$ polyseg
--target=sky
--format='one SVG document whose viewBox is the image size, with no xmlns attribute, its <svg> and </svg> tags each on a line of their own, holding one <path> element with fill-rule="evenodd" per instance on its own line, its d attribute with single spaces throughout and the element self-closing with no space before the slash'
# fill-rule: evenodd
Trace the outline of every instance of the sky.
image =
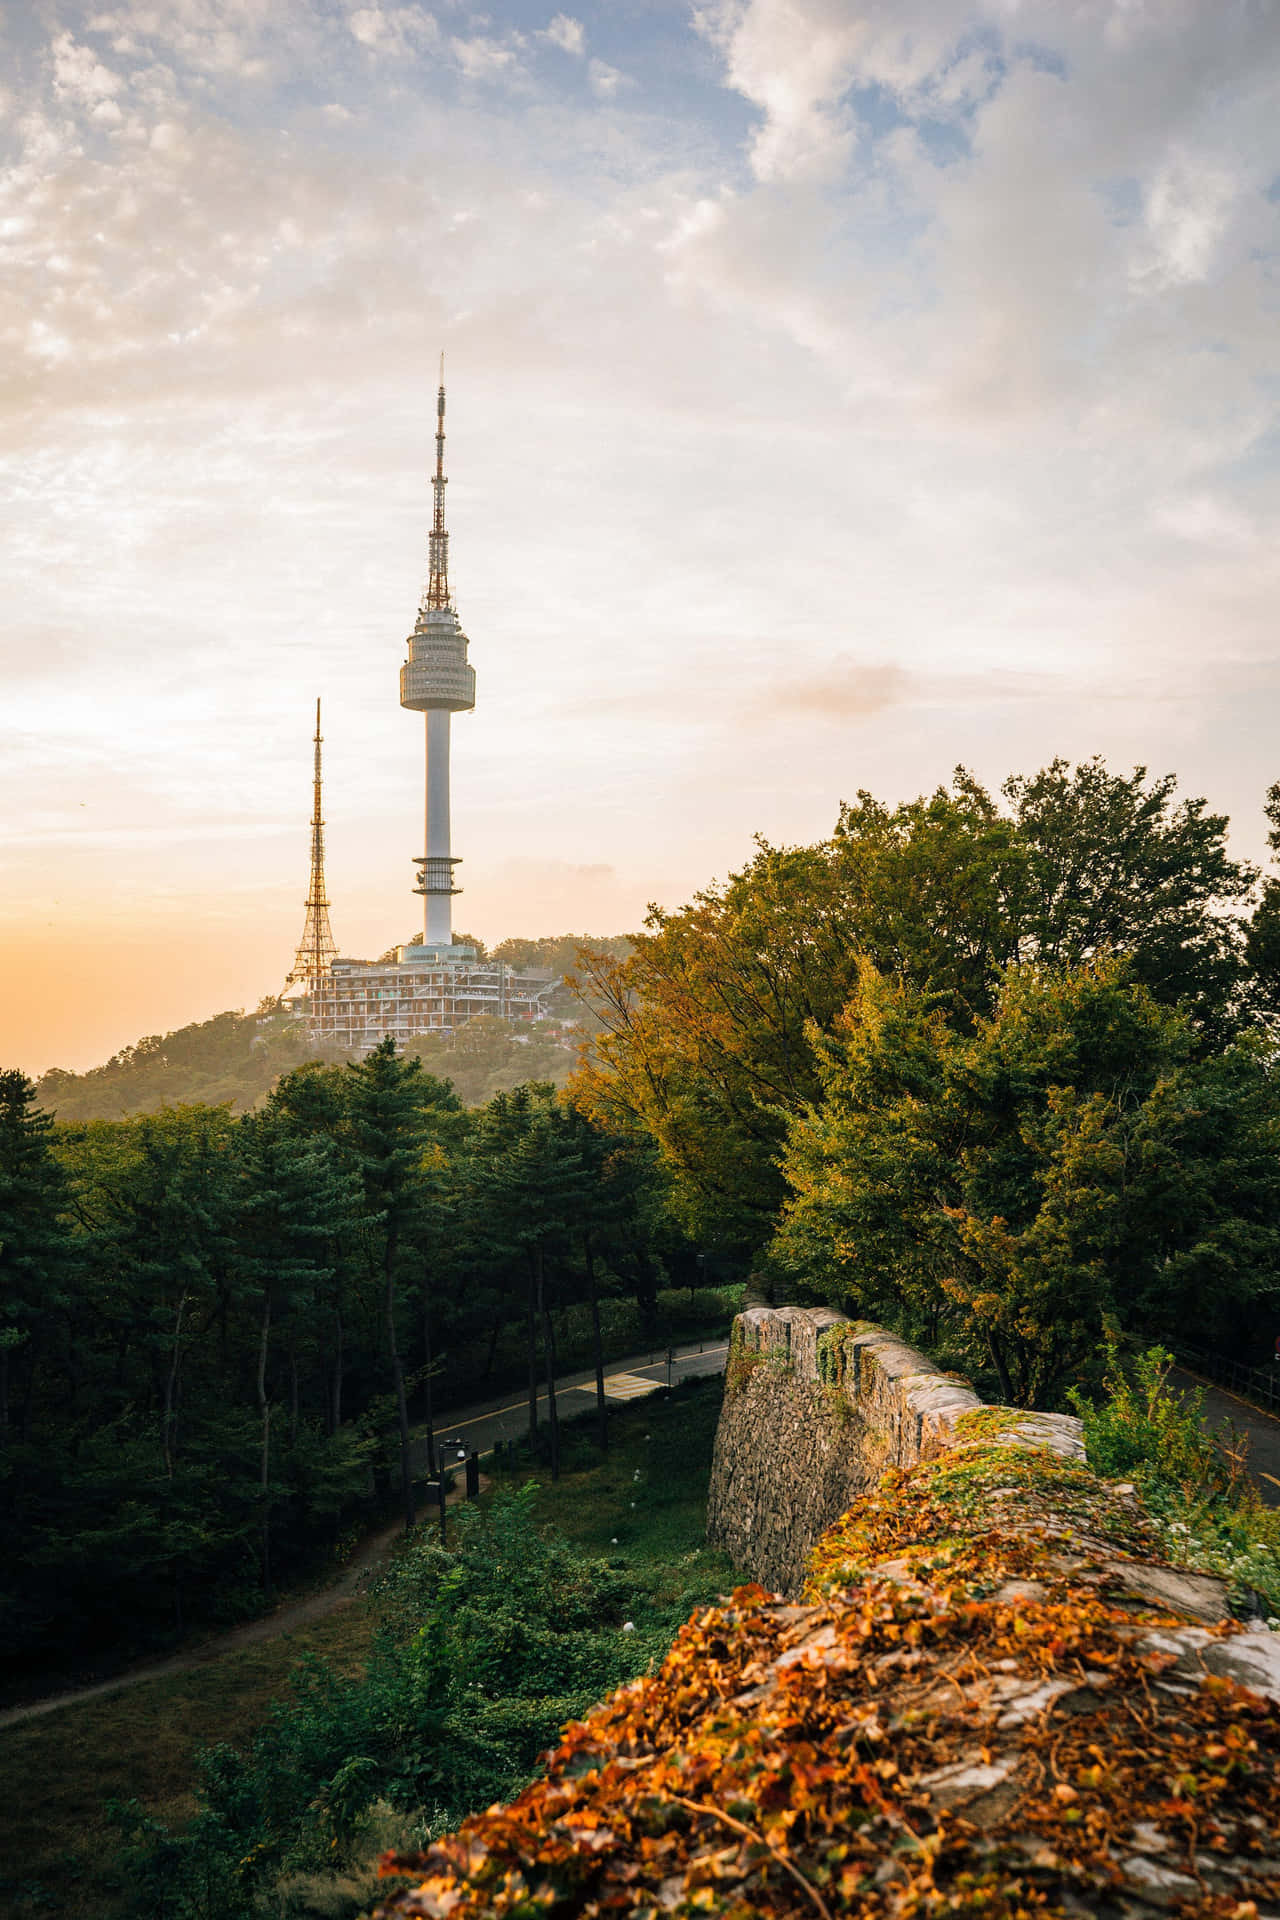
<svg viewBox="0 0 1280 1920">
<path fill-rule="evenodd" d="M 482 936 L 625 932 L 748 860 L 754 833 L 780 843 L 819 839 L 858 788 L 894 801 L 937 786 L 961 762 L 992 785 L 1059 755 L 1169 771 L 1231 817 L 1238 852 L 1264 853 L 1263 792 L 1280 774 L 1280 0 L 601 0 L 601 4 L 357 5 L 351 0 L 12 0 L 0 5 L 0 1065 L 85 1068 L 136 1039 L 279 991 L 303 925 L 314 699 L 324 699 L 329 899 L 340 950 L 369 958 L 421 925 L 411 858 L 421 850 L 422 720 L 398 708 L 397 676 L 425 572 L 437 353 L 447 354 L 451 575 L 478 680 L 477 709 L 454 720 L 455 924 Z"/>
</svg>

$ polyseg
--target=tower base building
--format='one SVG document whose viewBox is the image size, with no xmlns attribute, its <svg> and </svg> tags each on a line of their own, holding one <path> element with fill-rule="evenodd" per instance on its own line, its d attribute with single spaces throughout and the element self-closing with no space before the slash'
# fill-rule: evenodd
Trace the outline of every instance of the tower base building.
<svg viewBox="0 0 1280 1920">
<path fill-rule="evenodd" d="M 374 963 L 337 958 L 326 974 L 311 985 L 308 1021 L 313 1045 L 363 1056 L 389 1037 L 401 1045 L 427 1034 L 450 1035 L 481 1014 L 529 1023 L 545 1017 L 558 979 L 550 970 L 516 970 L 500 962 L 479 960 L 474 949 L 464 946 L 432 947 L 410 944 L 398 947 L 392 960 Z"/>
</svg>

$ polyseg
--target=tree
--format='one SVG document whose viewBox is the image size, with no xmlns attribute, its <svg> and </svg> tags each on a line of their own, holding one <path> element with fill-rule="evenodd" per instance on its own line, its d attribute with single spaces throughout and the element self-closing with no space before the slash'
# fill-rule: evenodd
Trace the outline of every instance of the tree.
<svg viewBox="0 0 1280 1920">
<path fill-rule="evenodd" d="M 1280 1248 L 1280 1087 L 1269 1061 L 1251 1040 L 1204 1059 L 1190 1017 L 1160 1005 L 1129 962 L 1105 957 L 1063 974 L 1038 965 L 1007 969 L 993 1013 L 962 1034 L 915 988 L 882 977 L 867 962 L 836 1034 L 818 1040 L 823 1096 L 791 1121 L 784 1169 L 793 1192 L 776 1243 L 777 1258 L 828 1295 L 992 1367 L 1005 1400 L 1053 1406 L 1067 1381 L 1094 1368 L 1107 1326 L 1168 1338 L 1193 1320 L 1205 1338 L 1276 1298 L 1275 1270 Z"/>
<path fill-rule="evenodd" d="M 652 1151 L 645 1142 L 606 1132 L 574 1107 L 562 1101 L 553 1111 L 562 1152 L 576 1158 L 582 1176 L 574 1181 L 569 1236 L 571 1246 L 581 1260 L 591 1320 L 597 1403 L 597 1438 L 602 1452 L 608 1448 L 608 1409 L 604 1383 L 604 1358 L 600 1311 L 602 1266 L 607 1262 L 619 1268 L 638 1241 L 650 1242 L 653 1238 L 656 1182 Z"/>
<path fill-rule="evenodd" d="M 22 1073 L 12 1070 L 0 1072 L 0 1447 L 7 1445 L 10 1428 L 10 1385 L 12 1358 L 16 1355 L 23 1374 L 22 1428 L 27 1437 L 37 1368 L 48 1329 L 62 1303 L 71 1251 L 65 1213 L 68 1197 L 66 1178 L 51 1149 L 52 1121 L 36 1107 L 36 1088 Z"/>
<path fill-rule="evenodd" d="M 496 1015 L 478 1015 L 453 1033 L 432 1032 L 409 1040 L 405 1052 L 421 1060 L 428 1072 L 448 1081 L 468 1107 L 482 1105 L 497 1093 L 534 1080 L 563 1085 L 573 1068 L 576 1048 L 560 1027 L 550 1022 L 527 1023 L 507 1020 Z"/>
<path fill-rule="evenodd" d="M 358 1200 L 358 1178 L 341 1166 L 336 1146 L 322 1135 L 303 1138 L 283 1122 L 278 1109 L 244 1117 L 234 1135 L 239 1184 L 235 1223 L 238 1272 L 248 1293 L 256 1298 L 259 1331 L 255 1385 L 261 1440 L 259 1476 L 262 1588 L 269 1599 L 272 1586 L 272 1401 L 268 1393 L 272 1335 L 286 1337 L 289 1390 L 288 1443 L 291 1451 L 297 1440 L 299 1417 L 298 1343 L 303 1325 L 314 1316 L 322 1289 L 332 1276 L 324 1257 Z"/>
<path fill-rule="evenodd" d="M 457 1114 L 461 1106 L 446 1084 L 431 1079 L 418 1060 L 398 1058 L 393 1039 L 382 1041 L 362 1062 L 347 1068 L 349 1130 L 362 1181 L 369 1246 L 381 1276 L 385 1333 L 397 1413 L 406 1530 L 412 1530 L 415 1520 L 406 1387 L 397 1326 L 397 1280 L 412 1261 L 424 1203 L 422 1164 L 428 1145 L 428 1113 Z"/>
<path fill-rule="evenodd" d="M 788 1116 L 801 1112 L 820 1091 L 815 1036 L 832 1033 L 864 962 L 924 994 L 959 1034 L 992 1012 L 1006 968 L 1043 961 L 1070 967 L 1103 952 L 1131 954 L 1135 973 L 1164 1005 L 1186 1004 L 1203 1047 L 1222 1042 L 1238 1024 L 1242 909 L 1254 872 L 1226 856 L 1226 819 L 1207 813 L 1203 800 L 1174 801 L 1172 777 L 1115 776 L 1095 759 L 1072 769 L 1063 762 L 1005 783 L 1003 807 L 961 768 L 949 788 L 890 809 L 865 792 L 843 807 L 831 839 L 813 847 L 777 849 L 761 841 L 750 865 L 676 914 L 653 907 L 629 957 L 587 956 L 579 979 L 603 1026 L 571 1088 L 583 1109 L 607 1127 L 649 1135 L 668 1168 L 674 1198 L 688 1231 L 749 1253 L 767 1241 L 785 1193 L 778 1165 Z"/>
<path fill-rule="evenodd" d="M 232 1010 L 162 1036 L 146 1036 L 99 1067 L 80 1074 L 53 1067 L 38 1082 L 39 1101 L 63 1122 L 121 1117 L 185 1103 L 230 1104 L 236 1112 L 249 1109 L 264 1096 L 281 1073 L 306 1058 L 310 1050 L 305 1023 L 294 1008 L 268 998 L 251 1014 Z"/>
<path fill-rule="evenodd" d="M 400 1465 L 406 1532 L 416 1524 L 406 1392 L 396 1321 L 396 1280 L 419 1202 L 415 1176 L 422 1145 L 422 1111 L 416 1083 L 423 1073 L 419 1063 L 398 1060 L 393 1039 L 382 1041 L 365 1060 L 349 1068 L 350 1127 L 364 1189 L 366 1223 L 373 1258 L 381 1272 L 385 1334 L 398 1420 Z"/>
<path fill-rule="evenodd" d="M 1263 881 L 1259 899 L 1249 925 L 1245 947 L 1245 958 L 1251 973 L 1255 995 L 1264 1013 L 1273 1020 L 1280 1016 L 1280 876 L 1271 872 Z M 1268 842 L 1274 861 L 1280 857 L 1280 782 L 1268 788 L 1263 810 L 1269 823 Z"/>
<path fill-rule="evenodd" d="M 326 1376 L 325 1421 L 330 1436 L 337 1433 L 343 1422 L 349 1324 L 367 1282 L 368 1235 L 363 1225 L 361 1204 L 354 1205 L 336 1222 L 325 1255 L 330 1276 L 327 1301 L 317 1304 L 323 1370 Z M 282 1077 L 267 1100 L 265 1110 L 277 1124 L 300 1139 L 325 1141 L 340 1171 L 355 1177 L 361 1193 L 360 1163 L 349 1125 L 350 1077 L 343 1067 L 311 1062 Z"/>
<path fill-rule="evenodd" d="M 1131 978 L 1146 985 L 1162 1004 L 1185 1006 L 1210 1045 L 1230 1037 L 1243 974 L 1242 914 L 1258 876 L 1254 867 L 1228 857 L 1226 817 L 1208 812 L 1204 798 L 1176 801 L 1173 774 L 1148 780 L 1146 768 L 1136 767 L 1128 777 L 1111 774 L 1097 757 L 1072 769 L 1060 758 L 1032 777 L 1016 776 L 1001 789 L 1010 804 L 1024 858 L 1017 916 L 1018 956 L 1069 968 L 1103 952 L 1131 954 Z"/>
<path fill-rule="evenodd" d="M 536 1332 L 541 1328 L 547 1389 L 552 1479 L 559 1478 L 559 1435 L 556 1396 L 557 1365 L 552 1307 L 555 1266 L 564 1267 L 574 1228 L 587 1204 L 591 1185 L 578 1119 L 556 1101 L 553 1087 L 535 1083 L 495 1097 L 479 1126 L 471 1180 L 473 1196 L 494 1245 L 524 1258 L 528 1274 L 527 1312 L 530 1360 L 530 1431 L 537 1427 Z"/>
</svg>

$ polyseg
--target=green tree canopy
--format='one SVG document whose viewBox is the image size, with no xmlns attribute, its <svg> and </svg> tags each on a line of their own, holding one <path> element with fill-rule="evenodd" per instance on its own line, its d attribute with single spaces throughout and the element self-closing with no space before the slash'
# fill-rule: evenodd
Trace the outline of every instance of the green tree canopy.
<svg viewBox="0 0 1280 1920">
<path fill-rule="evenodd" d="M 766 1240 L 784 1196 L 778 1164 L 787 1119 L 819 1095 L 820 1079 L 813 1035 L 832 1033 L 865 963 L 925 994 L 958 1034 L 991 1013 L 1007 967 L 1042 962 L 1071 967 L 1103 952 L 1130 955 L 1133 975 L 1164 1005 L 1184 1004 L 1201 1047 L 1224 1038 L 1234 1025 L 1243 971 L 1241 911 L 1256 875 L 1226 852 L 1226 818 L 1208 813 L 1203 800 L 1176 801 L 1172 777 L 1116 776 L 1096 759 L 1071 769 L 1064 761 L 1004 784 L 1002 804 L 961 768 L 949 787 L 891 809 L 866 792 L 842 809 L 831 839 L 810 847 L 776 848 L 762 842 L 749 865 L 675 914 L 653 908 L 627 959 L 598 954 L 584 969 L 584 987 L 604 1025 L 574 1085 L 577 1100 L 608 1126 L 641 1130 L 657 1141 L 689 1229 L 749 1249 Z"/>
<path fill-rule="evenodd" d="M 1063 974 L 1039 965 L 1007 969 L 992 1013 L 962 1033 L 912 984 L 882 976 L 866 961 L 835 1035 L 814 1037 L 822 1094 L 790 1122 L 784 1169 L 792 1190 L 774 1252 L 786 1267 L 860 1314 L 885 1316 L 930 1343 L 946 1342 L 970 1364 L 991 1365 L 1004 1398 L 1024 1404 L 1054 1405 L 1066 1382 L 1090 1373 L 1108 1326 L 1170 1336 L 1193 1324 L 1201 1338 L 1227 1338 L 1261 1308 L 1275 1310 L 1280 1239 L 1280 1085 L 1262 1050 L 1250 1041 L 1204 1057 L 1188 1016 L 1161 1005 L 1124 960 L 1103 957 Z"/>
</svg>

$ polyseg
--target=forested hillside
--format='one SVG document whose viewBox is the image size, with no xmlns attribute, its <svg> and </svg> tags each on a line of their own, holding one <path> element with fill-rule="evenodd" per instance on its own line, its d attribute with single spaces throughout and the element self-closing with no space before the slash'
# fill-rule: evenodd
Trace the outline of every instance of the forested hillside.
<svg viewBox="0 0 1280 1920">
<path fill-rule="evenodd" d="M 266 1094 L 281 1074 L 306 1059 L 310 1052 L 303 1023 L 277 1000 L 267 999 L 251 1015 L 234 1009 L 166 1034 L 146 1036 L 99 1067 L 76 1073 L 53 1067 L 36 1083 L 40 1105 L 66 1121 L 114 1119 L 184 1103 L 229 1104 L 235 1113 L 247 1111 Z"/>
<path fill-rule="evenodd" d="M 185 1103 L 228 1104 L 238 1114 L 259 1104 L 283 1072 L 316 1055 L 307 1040 L 305 1024 L 289 1005 L 268 997 L 253 1014 L 232 1010 L 163 1035 L 145 1036 L 101 1066 L 79 1073 L 53 1067 L 37 1081 L 38 1102 L 64 1122 L 122 1118 Z M 579 1026 L 594 1027 L 594 1014 L 563 984 L 551 998 L 552 1021 L 535 1026 L 483 1017 L 455 1035 L 425 1035 L 413 1048 L 433 1073 L 450 1079 L 465 1105 L 480 1105 L 496 1092 L 535 1078 L 563 1086 L 574 1064 Z M 574 973 L 582 945 L 617 959 L 630 950 L 628 939 L 568 935 L 534 939 L 507 939 L 489 954 L 515 968 L 544 968 L 562 977 Z M 483 958 L 488 950 L 474 935 L 458 934 L 459 943 L 473 945 Z"/>
</svg>

